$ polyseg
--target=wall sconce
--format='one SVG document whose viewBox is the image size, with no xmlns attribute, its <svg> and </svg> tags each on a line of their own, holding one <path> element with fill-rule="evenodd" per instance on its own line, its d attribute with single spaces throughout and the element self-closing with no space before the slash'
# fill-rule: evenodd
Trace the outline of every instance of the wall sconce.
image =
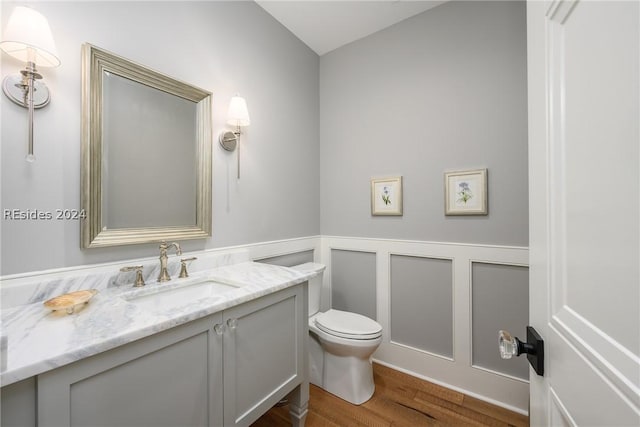
<svg viewBox="0 0 640 427">
<path fill-rule="evenodd" d="M 50 100 L 49 90 L 41 80 L 42 76 L 37 72 L 36 65 L 44 67 L 56 67 L 60 64 L 52 35 L 47 19 L 40 13 L 27 7 L 16 6 L 9 19 L 0 48 L 9 55 L 26 63 L 25 69 L 18 74 L 9 75 L 3 81 L 3 91 L 8 98 L 15 103 L 28 109 L 28 154 L 25 159 L 32 163 L 35 159 L 33 152 L 33 119 L 34 109 L 41 108 L 47 105 Z"/>
<path fill-rule="evenodd" d="M 220 134 L 219 141 L 223 148 L 228 151 L 234 151 L 238 147 L 237 158 L 237 178 L 240 179 L 240 144 L 241 126 L 247 126 L 250 124 L 250 120 L 246 102 L 245 99 L 236 94 L 231 100 L 229 104 L 227 119 L 228 124 L 236 126 L 236 131 L 225 131 Z"/>
</svg>

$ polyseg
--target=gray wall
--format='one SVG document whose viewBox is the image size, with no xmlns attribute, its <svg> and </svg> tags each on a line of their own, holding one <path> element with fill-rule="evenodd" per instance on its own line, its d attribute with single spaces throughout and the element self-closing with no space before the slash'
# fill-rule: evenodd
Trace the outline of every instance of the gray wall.
<svg viewBox="0 0 640 427">
<path fill-rule="evenodd" d="M 528 245 L 526 33 L 525 2 L 449 2 L 320 57 L 321 233 L 325 235 L 516 245 Z M 444 217 L 444 171 L 481 168 L 489 169 L 489 216 Z M 372 217 L 370 213 L 370 177 L 404 176 L 404 217 Z"/>
<path fill-rule="evenodd" d="M 53 212 L 57 209 L 78 209 L 80 201 L 80 151 L 81 103 L 80 46 L 88 42 L 181 80 L 213 92 L 214 161 L 213 186 L 213 238 L 182 243 L 187 251 L 319 234 L 319 57 L 253 2 L 36 2 L 33 7 L 48 17 L 62 65 L 54 69 L 40 69 L 52 94 L 51 105 L 35 114 L 35 164 L 26 163 L 26 110 L 11 103 L 5 96 L 1 96 L 1 208 Z M 113 248 L 81 250 L 78 221 L 31 221 L 5 220 L 1 221 L 1 274 L 6 274 L 148 256 L 157 254 L 157 244 Z M 229 100 L 237 91 L 246 98 L 252 122 L 242 137 L 242 179 L 235 179 L 235 154 L 224 152 L 216 141 L 219 132 L 227 128 L 225 117 Z M 17 72 L 25 65 L 2 53 L 2 73 Z M 1 2 L 2 24 L 6 24 L 15 3 Z"/>
<path fill-rule="evenodd" d="M 391 341 L 447 357 L 453 358 L 453 269 L 451 260 L 397 255 L 391 255 L 390 266 L 390 293 Z"/>
<path fill-rule="evenodd" d="M 330 308 L 358 313 L 373 319 L 377 319 L 376 298 L 376 254 L 368 252 L 341 250 L 332 249 L 331 254 L 331 296 L 332 304 Z"/>
<path fill-rule="evenodd" d="M 498 350 L 498 330 L 505 330 L 526 341 L 526 328 L 529 317 L 528 301 L 529 289 L 528 268 L 520 266 L 502 265 L 473 262 L 472 267 L 472 356 L 473 365 L 508 374 L 525 380 L 529 378 L 528 362 L 525 357 L 514 357 L 508 360 L 501 359 Z"/>
</svg>

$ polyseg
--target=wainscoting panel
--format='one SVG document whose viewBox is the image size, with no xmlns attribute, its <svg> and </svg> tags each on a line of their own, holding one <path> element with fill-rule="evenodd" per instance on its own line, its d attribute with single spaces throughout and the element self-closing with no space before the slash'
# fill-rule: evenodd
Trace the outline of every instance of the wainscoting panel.
<svg viewBox="0 0 640 427">
<path fill-rule="evenodd" d="M 376 257 L 375 253 L 359 251 L 339 250 L 331 250 L 331 294 L 332 308 L 361 314 L 377 320 L 376 307 Z"/>
<path fill-rule="evenodd" d="M 472 244 L 322 236 L 320 262 L 326 265 L 323 288 L 327 294 L 341 293 L 345 283 L 332 283 L 337 279 L 360 275 L 375 268 L 375 277 L 366 280 L 376 284 L 375 290 L 358 285 L 348 294 L 343 294 L 339 304 L 352 305 L 375 296 L 377 320 L 383 327 L 383 341 L 373 359 L 382 364 L 523 414 L 528 414 L 529 389 L 527 380 L 503 372 L 510 372 L 508 364 L 502 365 L 499 359 L 491 368 L 474 366 L 474 362 L 486 365 L 490 351 L 498 352 L 497 339 L 498 330 L 489 324 L 474 325 L 472 316 L 473 294 L 473 265 L 478 264 L 475 271 L 479 291 L 488 293 L 481 298 L 499 298 L 500 288 L 491 286 L 492 276 L 508 282 L 512 266 L 517 266 L 515 271 L 518 303 L 528 308 L 528 297 L 522 288 L 526 284 L 521 277 L 527 274 L 528 248 Z M 413 284 L 407 284 L 422 276 L 441 276 L 437 282 L 447 283 L 447 275 L 436 266 L 439 259 L 448 264 L 450 300 L 445 299 L 444 286 L 428 290 L 426 283 L 412 290 Z M 440 336 L 423 336 L 431 324 L 449 329 L 452 343 L 448 344 L 449 356 L 444 357 L 433 349 L 442 345 Z M 476 308 L 484 322 L 483 312 L 489 307 L 500 320 L 500 311 L 493 306 L 485 307 L 486 302 L 476 295 Z M 475 339 L 479 342 L 486 340 L 486 348 L 479 349 L 474 359 L 472 334 L 477 326 Z M 443 304 L 427 313 L 425 304 L 415 303 L 430 298 Z M 375 263 L 344 257 L 345 253 L 356 254 L 365 259 L 375 258 Z M 412 321 L 429 324 L 423 328 L 407 326 Z M 523 336 L 516 321 L 513 333 Z M 512 328 L 510 320 L 501 327 Z M 518 375 L 527 379 L 527 375 L 518 371 Z M 332 286 L 337 286 L 341 291 L 333 291 Z M 499 271 L 491 270 L 495 264 Z"/>
<path fill-rule="evenodd" d="M 276 265 L 289 267 L 310 262 L 314 262 L 314 250 L 307 250 L 302 252 L 298 252 L 270 257 L 259 259 L 254 259 L 254 261 L 259 262 Z"/>
<path fill-rule="evenodd" d="M 501 359 L 497 350 L 497 332 L 501 329 L 506 330 L 522 339 L 526 339 L 526 328 L 529 319 L 528 294 L 529 290 L 528 267 L 513 265 L 495 264 L 472 262 L 472 361 L 474 366 L 486 369 L 525 380 L 528 379 L 528 363 L 525 357 L 515 357 L 509 360 Z"/>
<path fill-rule="evenodd" d="M 453 359 L 453 279 L 452 260 L 400 255 L 391 255 L 390 260 L 390 324 L 391 328 L 390 335 L 391 342 L 404 345 L 448 358 Z"/>
<path fill-rule="evenodd" d="M 230 249 L 248 250 L 252 260 L 256 261 L 268 259 L 299 263 L 296 261 L 309 262 L 307 261 L 319 262 L 321 240 L 319 235 L 318 236 L 304 237 L 276 241 L 255 243 L 228 248 L 221 248 L 215 250 L 224 252 Z"/>
</svg>

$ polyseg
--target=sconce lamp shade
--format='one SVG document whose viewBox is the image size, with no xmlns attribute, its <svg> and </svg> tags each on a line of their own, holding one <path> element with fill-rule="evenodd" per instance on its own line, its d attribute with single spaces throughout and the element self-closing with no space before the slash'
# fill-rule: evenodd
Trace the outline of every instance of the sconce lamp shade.
<svg viewBox="0 0 640 427">
<path fill-rule="evenodd" d="M 33 62 L 39 66 L 48 67 L 55 67 L 61 64 L 57 56 L 57 52 L 50 28 L 47 19 L 40 13 L 30 8 L 22 6 L 16 6 L 12 12 L 0 43 L 0 48 L 8 54 L 24 62 Z"/>
<path fill-rule="evenodd" d="M 231 125 L 240 126 L 247 126 L 250 124 L 250 120 L 246 102 L 245 99 L 237 95 L 231 98 L 229 105 L 227 123 Z"/>
</svg>

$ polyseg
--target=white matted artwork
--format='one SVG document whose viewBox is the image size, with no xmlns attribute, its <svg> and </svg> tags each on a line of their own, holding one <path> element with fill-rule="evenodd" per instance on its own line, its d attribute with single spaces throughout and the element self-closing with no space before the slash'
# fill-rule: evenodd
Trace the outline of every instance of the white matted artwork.
<svg viewBox="0 0 640 427">
<path fill-rule="evenodd" d="M 487 189 L 487 169 L 478 169 L 463 171 L 445 172 L 445 215 L 487 215 L 488 211 L 487 200 L 488 200 Z"/>
<path fill-rule="evenodd" d="M 398 177 L 382 178 L 375 178 L 371 179 L 371 215 L 402 216 L 402 176 Z"/>
</svg>

